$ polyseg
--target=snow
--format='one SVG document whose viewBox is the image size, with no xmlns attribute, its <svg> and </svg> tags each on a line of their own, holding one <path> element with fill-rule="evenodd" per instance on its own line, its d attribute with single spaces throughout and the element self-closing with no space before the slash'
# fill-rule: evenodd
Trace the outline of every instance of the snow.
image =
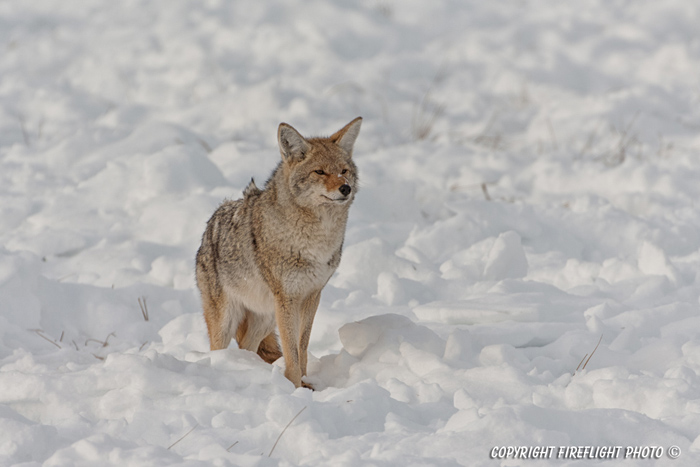
<svg viewBox="0 0 700 467">
<path fill-rule="evenodd" d="M 698 465 L 700 457 L 700 155 L 700 8 L 694 0 L 554 2 L 394 1 L 158 1 L 84 2 L 0 1 L 0 465 L 97 465 L 589 465 L 609 460 L 489 458 L 492 448 L 503 446 L 623 446 L 662 446 L 661 459 L 618 460 L 626 465 Z M 342 263 L 324 290 L 311 337 L 308 379 L 318 390 L 296 389 L 283 376 L 283 361 L 270 365 L 235 346 L 210 353 L 194 277 L 194 256 L 207 220 L 223 198 L 237 198 L 252 177 L 262 183 L 278 161 L 276 125 L 287 121 L 305 135 L 330 134 L 359 115 L 365 119 L 354 153 L 362 184 L 350 214 Z M 676 461 L 666 455 L 671 445 L 682 449 Z"/>
</svg>

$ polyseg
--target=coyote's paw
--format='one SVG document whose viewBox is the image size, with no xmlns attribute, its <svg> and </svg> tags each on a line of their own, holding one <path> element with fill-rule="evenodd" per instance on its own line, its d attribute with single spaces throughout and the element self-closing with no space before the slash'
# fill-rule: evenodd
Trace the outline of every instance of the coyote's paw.
<svg viewBox="0 0 700 467">
<path fill-rule="evenodd" d="M 315 392 L 315 388 L 309 383 L 302 381 L 301 386 L 309 389 Z"/>
</svg>

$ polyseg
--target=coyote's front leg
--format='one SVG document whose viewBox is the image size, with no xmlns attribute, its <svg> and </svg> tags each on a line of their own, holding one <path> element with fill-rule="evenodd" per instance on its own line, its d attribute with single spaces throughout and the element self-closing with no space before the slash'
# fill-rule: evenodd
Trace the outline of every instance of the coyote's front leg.
<svg viewBox="0 0 700 467">
<path fill-rule="evenodd" d="M 320 301 L 321 289 L 310 294 L 304 301 L 302 305 L 302 310 L 299 344 L 299 352 L 301 375 L 306 377 L 307 371 L 308 347 L 313 321 Z M 303 383 L 303 385 L 311 389 L 314 389 L 309 383 Z"/>
<path fill-rule="evenodd" d="M 320 300 L 320 289 L 301 299 L 297 298 L 277 297 L 276 302 L 276 315 L 283 355 L 285 360 L 285 376 L 297 387 L 304 386 L 313 389 L 310 385 L 302 383 L 301 379 L 306 373 L 308 345 L 314 317 Z"/>
<path fill-rule="evenodd" d="M 302 301 L 298 299 L 278 296 L 275 301 L 276 310 L 275 311 L 283 355 L 285 362 L 285 377 L 291 381 L 297 388 L 301 386 L 301 380 L 302 374 L 300 362 L 299 345 L 299 339 L 301 327 L 301 320 L 302 314 L 301 309 Z"/>
</svg>

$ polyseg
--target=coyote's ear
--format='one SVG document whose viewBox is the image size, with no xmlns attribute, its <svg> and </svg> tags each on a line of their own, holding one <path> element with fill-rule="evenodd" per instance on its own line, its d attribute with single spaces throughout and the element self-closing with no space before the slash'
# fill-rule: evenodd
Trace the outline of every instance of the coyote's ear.
<svg viewBox="0 0 700 467">
<path fill-rule="evenodd" d="M 299 161 L 303 159 L 310 148 L 309 143 L 291 126 L 285 123 L 280 123 L 278 130 L 278 141 L 281 155 L 284 160 L 293 161 Z"/>
<path fill-rule="evenodd" d="M 357 117 L 343 128 L 331 136 L 330 140 L 335 143 L 348 153 L 349 156 L 352 156 L 353 147 L 356 139 L 359 133 L 362 121 L 362 117 Z"/>
</svg>

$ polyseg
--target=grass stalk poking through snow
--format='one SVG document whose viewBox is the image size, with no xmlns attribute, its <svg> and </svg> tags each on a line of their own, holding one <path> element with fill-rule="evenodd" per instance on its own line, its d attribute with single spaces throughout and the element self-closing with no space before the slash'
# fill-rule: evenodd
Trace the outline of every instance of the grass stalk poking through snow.
<svg viewBox="0 0 700 467">
<path fill-rule="evenodd" d="M 138 297 L 138 302 L 144 319 L 147 323 L 149 320 L 149 315 L 146 301 L 146 297 Z"/>
<path fill-rule="evenodd" d="M 39 329 L 33 329 L 32 331 L 36 333 L 38 336 L 51 343 L 60 349 L 62 348 L 59 344 L 45 335 L 43 334 L 43 330 Z"/>
<path fill-rule="evenodd" d="M 308 406 L 305 406 L 292 418 L 284 428 L 278 437 L 273 446 L 269 454 L 268 453 L 268 457 L 270 457 L 277 445 L 282 436 L 288 428 L 294 421 L 307 407 Z"/>
<path fill-rule="evenodd" d="M 176 441 L 170 445 L 167 449 L 169 450 L 180 442 L 195 430 L 199 425 L 200 424 L 197 424 L 191 428 L 188 432 Z"/>
<path fill-rule="evenodd" d="M 593 350 L 590 355 L 586 353 L 577 367 L 574 373 L 574 375 L 578 372 L 579 368 L 584 369 L 585 369 L 587 365 L 599 346 L 602 340 L 603 335 L 601 333 L 601 335 L 597 344 Z M 582 363 L 583 364 L 583 368 L 581 368 Z M 585 358 L 588 357 L 588 359 Z M 585 359 L 585 364 L 584 362 Z"/>
<path fill-rule="evenodd" d="M 84 346 L 85 345 L 86 347 L 89 342 L 93 342 L 101 344 L 103 348 L 108 346 L 109 344 L 109 338 L 112 337 L 116 337 L 116 336 L 115 332 L 110 332 L 106 337 L 104 341 L 101 341 L 97 339 L 91 338 L 86 339 Z"/>
</svg>

